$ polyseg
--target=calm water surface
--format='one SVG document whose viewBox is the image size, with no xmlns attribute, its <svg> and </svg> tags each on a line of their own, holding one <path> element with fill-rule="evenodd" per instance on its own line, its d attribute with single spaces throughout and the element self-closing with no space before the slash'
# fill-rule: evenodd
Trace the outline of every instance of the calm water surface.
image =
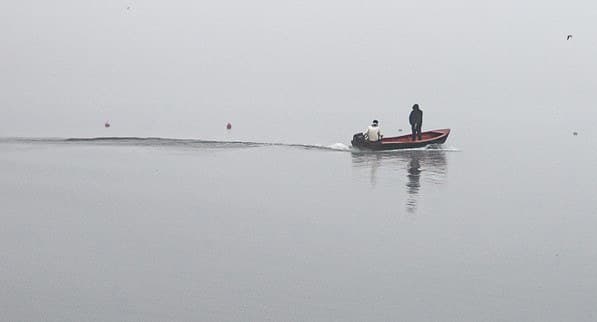
<svg viewBox="0 0 597 322">
<path fill-rule="evenodd" d="M 379 153 L 367 153 L 314 147 L 213 142 L 116 140 L 65 142 L 58 140 L 23 140 L 5 139 L 0 142 L 0 179 L 1 212 L 0 239 L 0 320 L 13 321 L 330 321 L 401 320 L 410 321 L 589 321 L 597 319 L 596 176 L 597 153 L 589 138 L 579 136 L 574 142 L 554 135 L 547 144 L 537 136 L 526 139 L 532 148 L 523 149 L 511 143 L 518 138 L 497 138 L 483 144 L 437 149 Z"/>
</svg>

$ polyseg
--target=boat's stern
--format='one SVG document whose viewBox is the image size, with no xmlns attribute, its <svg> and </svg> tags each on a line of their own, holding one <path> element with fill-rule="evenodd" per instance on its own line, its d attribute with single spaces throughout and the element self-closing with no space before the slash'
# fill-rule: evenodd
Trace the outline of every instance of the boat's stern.
<svg viewBox="0 0 597 322">
<path fill-rule="evenodd" d="M 355 147 L 360 147 L 364 146 L 367 142 L 367 139 L 366 139 L 364 134 L 359 132 L 353 135 L 353 139 L 351 141 L 352 146 Z"/>
</svg>

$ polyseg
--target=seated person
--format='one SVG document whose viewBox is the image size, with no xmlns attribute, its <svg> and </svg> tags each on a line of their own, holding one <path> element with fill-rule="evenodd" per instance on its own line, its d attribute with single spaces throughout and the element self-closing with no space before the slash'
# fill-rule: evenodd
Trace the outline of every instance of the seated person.
<svg viewBox="0 0 597 322">
<path fill-rule="evenodd" d="M 367 128 L 363 134 L 364 134 L 367 139 L 371 142 L 376 142 L 382 139 L 384 137 L 383 136 L 378 125 L 378 121 L 377 120 L 373 120 L 372 124 Z"/>
</svg>

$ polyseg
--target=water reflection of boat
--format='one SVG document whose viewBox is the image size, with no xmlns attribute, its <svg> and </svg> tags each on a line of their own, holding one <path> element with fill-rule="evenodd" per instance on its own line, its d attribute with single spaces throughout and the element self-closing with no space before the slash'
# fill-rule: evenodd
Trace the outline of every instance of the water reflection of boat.
<svg viewBox="0 0 597 322">
<path fill-rule="evenodd" d="M 407 166 L 407 181 L 406 185 L 407 189 L 408 197 L 406 204 L 407 211 L 415 212 L 417 208 L 418 198 L 419 192 L 421 188 L 421 177 L 424 177 L 424 180 L 434 184 L 440 184 L 444 182 L 447 171 L 447 161 L 444 151 L 409 151 L 405 156 L 403 160 L 408 163 Z"/>
<path fill-rule="evenodd" d="M 391 170 L 402 169 L 406 169 L 406 183 L 405 183 L 407 195 L 406 204 L 406 208 L 409 212 L 413 212 L 417 211 L 418 199 L 422 185 L 421 181 L 433 184 L 441 184 L 445 181 L 445 177 L 447 172 L 447 161 L 445 151 L 430 149 L 423 150 L 406 150 L 393 152 L 377 153 L 352 152 L 354 167 L 370 167 L 371 185 L 375 186 L 379 169 L 386 167 Z"/>
</svg>

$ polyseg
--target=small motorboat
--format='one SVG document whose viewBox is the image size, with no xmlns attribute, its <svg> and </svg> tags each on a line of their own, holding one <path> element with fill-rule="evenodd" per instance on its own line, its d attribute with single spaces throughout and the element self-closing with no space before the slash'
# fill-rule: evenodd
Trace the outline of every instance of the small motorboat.
<svg viewBox="0 0 597 322">
<path fill-rule="evenodd" d="M 367 139 L 363 133 L 356 133 L 353 137 L 351 143 L 353 147 L 363 150 L 395 150 L 402 149 L 419 148 L 434 144 L 441 144 L 445 143 L 451 130 L 449 129 L 440 129 L 438 130 L 434 130 L 423 132 L 421 134 L 421 139 L 412 140 L 412 136 L 411 134 L 394 137 L 384 137 L 381 141 L 372 142 Z"/>
</svg>

